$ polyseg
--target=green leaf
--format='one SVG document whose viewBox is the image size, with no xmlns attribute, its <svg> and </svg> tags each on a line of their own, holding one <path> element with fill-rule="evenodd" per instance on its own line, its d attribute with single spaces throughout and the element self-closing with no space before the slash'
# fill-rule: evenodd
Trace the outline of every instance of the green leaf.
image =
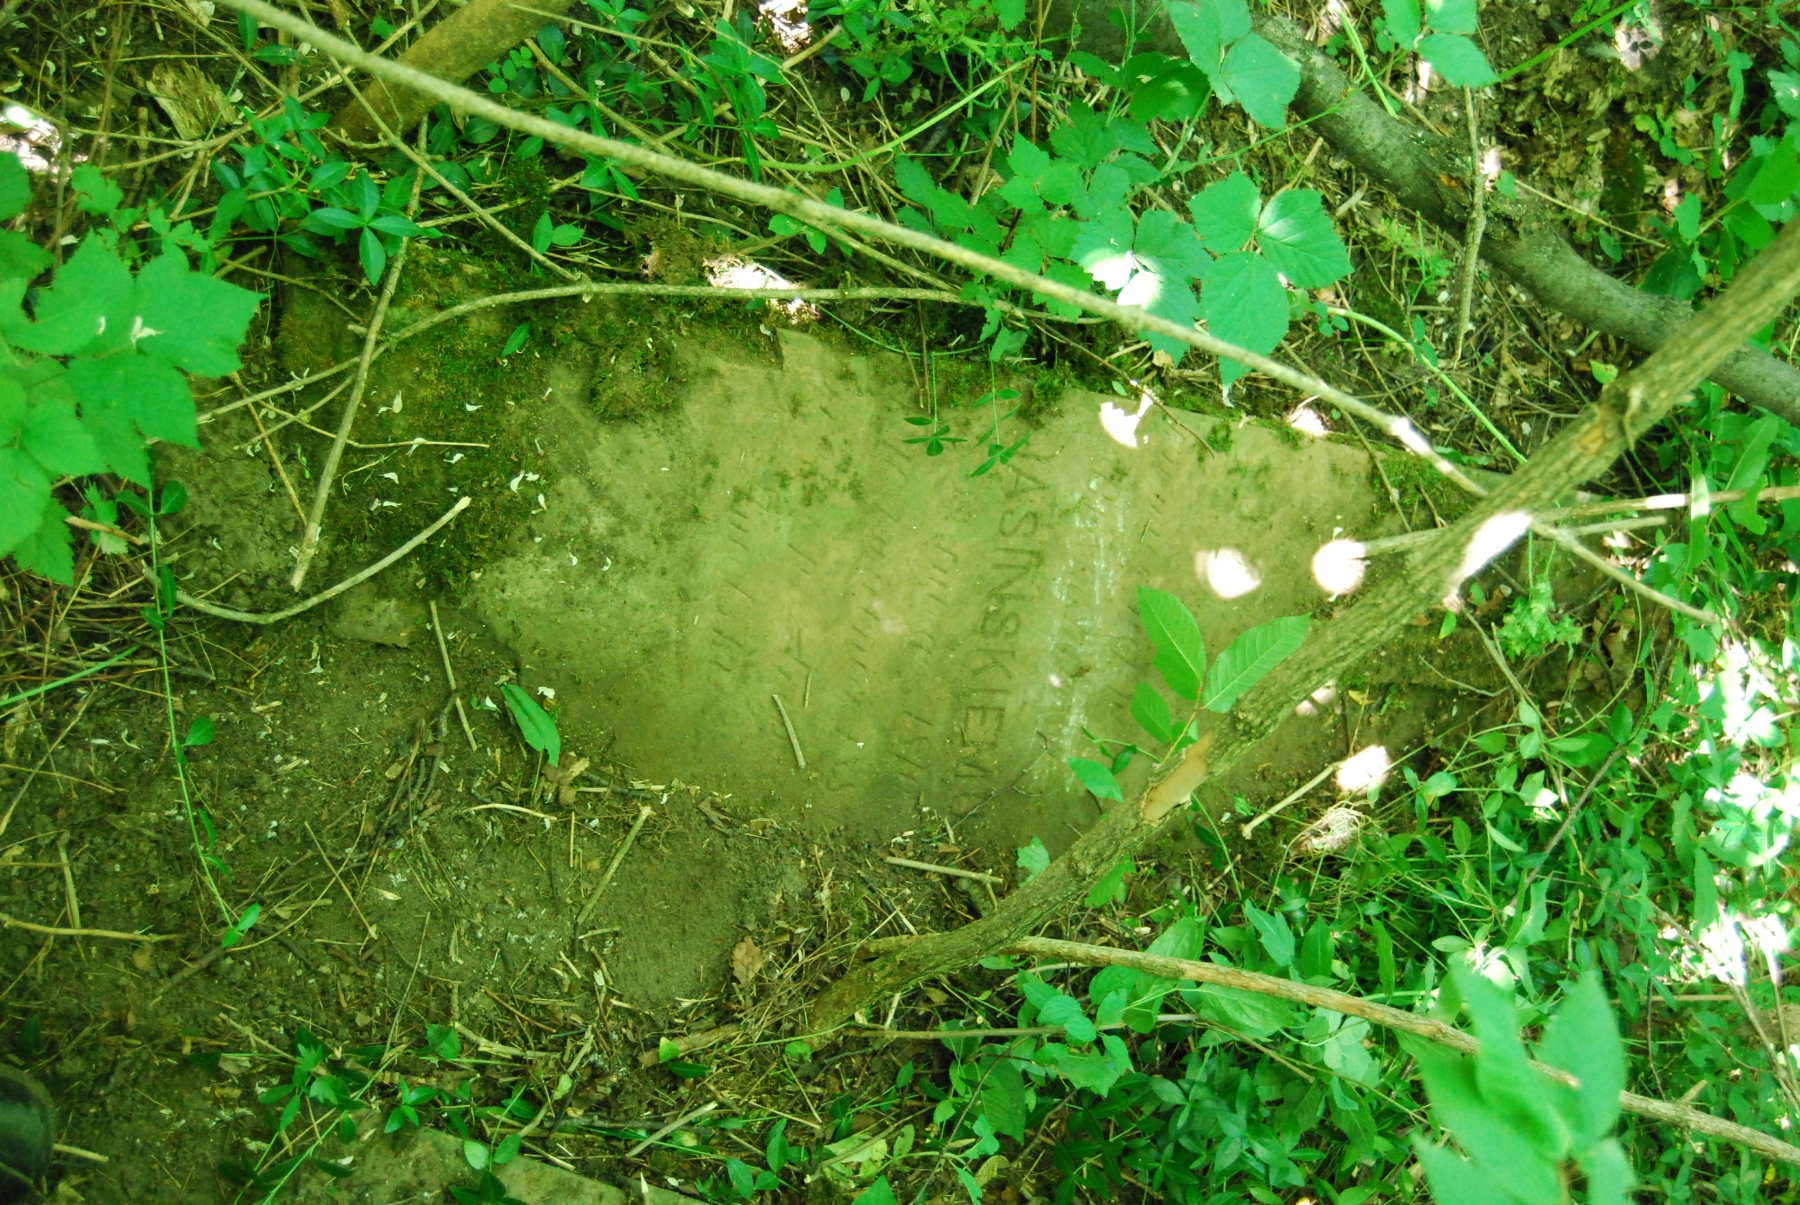
<svg viewBox="0 0 1800 1205">
<path fill-rule="evenodd" d="M 1536 1052 L 1541 1060 L 1570 1073 L 1580 1081 L 1574 1092 L 1579 1111 L 1571 1120 L 1578 1148 L 1593 1147 L 1608 1135 L 1620 1112 L 1619 1094 L 1625 1086 L 1625 1058 L 1615 1021 L 1596 971 L 1589 970 L 1567 995 L 1546 1029 Z"/>
<path fill-rule="evenodd" d="M 534 228 L 531 241 L 534 250 L 541 253 L 550 247 L 554 224 L 548 210 L 540 217 Z"/>
<path fill-rule="evenodd" d="M 1763 158 L 1745 196 L 1745 200 L 1754 205 L 1778 205 L 1787 199 L 1800 185 L 1800 160 L 1788 143 L 1782 142 Z"/>
<path fill-rule="evenodd" d="M 108 405 L 84 404 L 81 419 L 82 427 L 91 437 L 100 455 L 112 471 L 147 489 L 151 486 L 150 466 L 144 443 L 129 415 Z"/>
<path fill-rule="evenodd" d="M 878 1179 L 854 1199 L 851 1205 L 897 1205 L 896 1198 L 885 1176 Z"/>
<path fill-rule="evenodd" d="M 380 239 L 373 230 L 366 227 L 360 233 L 358 243 L 358 255 L 367 280 L 372 286 L 380 283 L 387 264 L 387 252 Z"/>
<path fill-rule="evenodd" d="M 1244 172 L 1238 171 L 1209 185 L 1189 200 L 1188 207 L 1194 221 L 1195 232 L 1208 250 L 1221 255 L 1242 249 L 1256 233 L 1261 202 L 1257 187 Z"/>
<path fill-rule="evenodd" d="M 502 687 L 503 697 L 528 746 L 545 754 L 551 766 L 559 765 L 560 747 L 560 736 L 555 722 L 524 689 L 516 684 L 508 683 Z"/>
<path fill-rule="evenodd" d="M 1480 87 L 1497 82 L 1498 78 L 1480 50 L 1469 38 L 1458 34 L 1432 33 L 1424 37 L 1418 44 L 1418 51 L 1448 83 L 1456 87 Z"/>
<path fill-rule="evenodd" d="M 1514 1126 L 1496 1104 L 1485 1100 L 1477 1084 L 1476 1062 L 1422 1041 L 1403 1040 L 1403 1047 L 1414 1055 L 1436 1118 L 1476 1160 L 1484 1174 L 1504 1172 L 1511 1196 L 1525 1205 L 1561 1205 L 1562 1186 L 1555 1162 L 1540 1155 L 1532 1138 Z M 1508 1201 L 1505 1195 L 1493 1199 Z"/>
<path fill-rule="evenodd" d="M 1205 676 L 1205 656 L 1204 643 L 1196 622 L 1187 607 L 1176 597 L 1163 591 L 1141 586 L 1137 590 L 1140 617 L 1156 651 L 1152 662 L 1171 689 L 1180 696 L 1191 701 L 1196 699 Z"/>
<path fill-rule="evenodd" d="M 1030 843 L 1016 850 L 1016 864 L 1027 872 L 1027 880 L 1046 870 L 1052 861 L 1046 847 L 1039 837 L 1033 836 Z"/>
<path fill-rule="evenodd" d="M 1379 1065 L 1362 1043 L 1370 1031 L 1370 1023 L 1360 1018 L 1351 1018 L 1344 1021 L 1322 1046 L 1321 1053 L 1327 1067 L 1348 1079 L 1368 1087 L 1376 1087 L 1380 1080 Z"/>
<path fill-rule="evenodd" d="M 68 512 L 46 492 L 39 514 L 41 518 L 35 529 L 12 547 L 12 555 L 21 568 L 53 581 L 68 585 L 73 583 L 72 533 L 65 521 Z M 3 497 L 5 490 L 2 470 L 0 470 L 0 506 L 4 505 Z"/>
<path fill-rule="evenodd" d="M 1629 1205 L 1629 1191 L 1636 1182 L 1632 1167 L 1618 1141 L 1610 1138 L 1603 1141 L 1578 1161 L 1588 1180 L 1588 1205 Z"/>
<path fill-rule="evenodd" d="M 1481 1168 L 1443 1147 L 1432 1145 L 1421 1136 L 1414 1135 L 1414 1149 L 1425 1172 L 1432 1196 L 1438 1205 L 1513 1205 L 1513 1200 L 1503 1187 Z"/>
<path fill-rule="evenodd" d="M 91 233 L 54 277 L 53 285 L 34 296 L 35 323 L 26 321 L 17 304 L 23 296 L 23 281 L 11 281 L 0 295 L 0 333 L 17 348 L 52 355 L 112 351 L 128 345 L 133 328 L 134 285 L 128 269 Z"/>
<path fill-rule="evenodd" d="M 1227 52 L 1221 71 L 1221 77 L 1248 114 L 1266 128 L 1278 130 L 1286 125 L 1286 108 L 1296 95 L 1301 78 L 1300 69 L 1271 43 L 1253 32 L 1241 39 Z"/>
<path fill-rule="evenodd" d="M 99 215 L 112 214 L 123 201 L 123 190 L 91 163 L 76 166 L 71 173 L 69 183 L 79 197 L 77 208 L 82 212 Z"/>
<path fill-rule="evenodd" d="M 1435 33 L 1473 35 L 1477 32 L 1478 12 L 1476 0 L 1425 0 L 1426 24 Z"/>
<path fill-rule="evenodd" d="M 1714 869 L 1710 859 L 1704 850 L 1696 849 L 1694 853 L 1693 879 L 1694 899 L 1691 928 L 1697 933 L 1710 928 L 1717 922 L 1719 914 L 1719 898 Z"/>
<path fill-rule="evenodd" d="M 143 436 L 198 448 L 196 412 L 187 381 L 177 369 L 138 354 L 120 354 L 103 358 L 81 357 L 69 362 L 66 383 L 86 415 L 108 411 L 131 421 Z"/>
<path fill-rule="evenodd" d="M 0 280 L 15 280 L 24 282 L 38 275 L 52 264 L 51 256 L 33 243 L 23 234 L 16 232 L 0 232 Z M 13 157 L 0 151 L 0 165 Z"/>
<path fill-rule="evenodd" d="M 1113 865 L 1089 890 L 1085 898 L 1086 905 L 1091 908 L 1103 907 L 1110 903 L 1123 902 L 1126 896 L 1125 877 L 1134 868 L 1130 861 L 1122 861 Z"/>
<path fill-rule="evenodd" d="M 200 716 L 194 720 L 183 742 L 184 748 L 195 748 L 210 745 L 216 737 L 216 724 L 210 717 Z"/>
<path fill-rule="evenodd" d="M 1208 1020 L 1228 1027 L 1254 1039 L 1263 1039 L 1298 1023 L 1299 1015 L 1294 1006 L 1288 1002 L 1277 998 L 1214 984 L 1205 984 L 1195 992 L 1185 994 L 1196 1003 L 1198 1011 Z"/>
<path fill-rule="evenodd" d="M 1157 741 L 1166 744 L 1173 742 L 1176 735 L 1173 718 L 1167 702 L 1148 682 L 1138 682 L 1130 704 L 1131 715 Z"/>
<path fill-rule="evenodd" d="M 982 1086 L 980 1097 L 980 1108 L 995 1133 L 1010 1136 L 1016 1141 L 1023 1142 L 1028 1118 L 1024 1081 L 1018 1064 L 1010 1059 L 1001 1059 L 991 1067 Z"/>
<path fill-rule="evenodd" d="M 1285 916 L 1278 912 L 1270 914 L 1253 903 L 1246 901 L 1243 905 L 1244 913 L 1258 932 L 1262 944 L 1271 959 L 1278 965 L 1285 968 L 1293 964 L 1296 949 L 1296 942 Z"/>
<path fill-rule="evenodd" d="M 51 390 L 39 389 L 34 391 L 26 407 L 22 431 L 24 449 L 54 476 L 81 476 L 105 471 L 106 464 L 93 440 L 78 418 L 72 398 L 65 389 Z"/>
<path fill-rule="evenodd" d="M 136 280 L 136 309 L 143 333 L 138 337 L 137 348 L 146 355 L 202 376 L 223 376 L 242 367 L 237 348 L 244 342 L 248 324 L 266 296 L 191 270 L 184 253 L 172 251 L 148 263 Z"/>
<path fill-rule="evenodd" d="M 0 220 L 8 220 L 23 212 L 32 199 L 31 177 L 16 152 L 0 153 Z"/>
<path fill-rule="evenodd" d="M 1123 802 L 1122 791 L 1111 770 L 1102 764 L 1084 758 L 1070 757 L 1068 763 L 1084 787 L 1099 799 Z"/>
<path fill-rule="evenodd" d="M 0 446 L 0 556 L 11 551 L 35 532 L 43 522 L 46 505 L 50 498 L 51 479 L 32 458 L 14 448 Z"/>
<path fill-rule="evenodd" d="M 260 918 L 261 908 L 260 903 L 251 903 L 221 935 L 221 946 L 227 950 L 239 944 Z"/>
<path fill-rule="evenodd" d="M 1216 712 L 1227 713 L 1235 702 L 1304 642 L 1309 627 L 1309 616 L 1295 616 L 1276 619 L 1243 632 L 1215 661 L 1208 684 L 1204 706 Z"/>
<path fill-rule="evenodd" d="M 531 324 L 527 321 L 519 324 L 509 336 L 504 345 L 499 358 L 504 361 L 509 358 L 524 346 L 531 332 Z"/>
<path fill-rule="evenodd" d="M 925 169 L 915 159 L 902 155 L 895 158 L 895 172 L 896 182 L 903 195 L 921 207 L 930 208 L 934 197 L 940 190 L 936 182 Z"/>
<path fill-rule="evenodd" d="M 1258 245 L 1262 253 L 1291 284 L 1303 288 L 1322 288 L 1346 276 L 1353 269 L 1345 247 L 1337 234 L 1323 205 L 1321 194 L 1313 190 L 1296 189 L 1283 192 L 1272 199 L 1262 214 L 1257 231 Z"/>
<path fill-rule="evenodd" d="M 1093 1041 L 1097 1031 L 1084 1013 L 1078 1001 L 1044 982 L 1034 974 L 1022 973 L 1017 980 L 1029 1003 L 1037 1010 L 1039 1024 L 1061 1026 L 1071 1039 L 1078 1042 Z"/>
<path fill-rule="evenodd" d="M 1383 8 L 1387 32 L 1396 44 L 1404 50 L 1410 51 L 1423 31 L 1418 0 L 1383 0 Z"/>
<path fill-rule="evenodd" d="M 1202 303 L 1209 331 L 1217 337 L 1263 355 L 1273 351 L 1285 337 L 1289 323 L 1289 296 L 1272 264 L 1259 255 L 1240 251 L 1221 256 L 1203 285 Z M 1246 366 L 1229 359 L 1221 359 L 1221 380 L 1228 384 L 1250 370 Z"/>
<path fill-rule="evenodd" d="M 1002 30 L 1010 31 L 1017 27 L 1026 15 L 1026 0 L 994 0 L 994 12 Z"/>
<path fill-rule="evenodd" d="M 24 384 L 16 373 L 0 371 L 0 446 L 11 444 L 17 439 L 25 424 L 27 413 L 27 397 Z"/>
<path fill-rule="evenodd" d="M 1787 72 L 1773 70 L 1768 73 L 1768 82 L 1772 98 L 1783 113 L 1792 118 L 1800 118 L 1800 75 Z M 0 211 L 0 217 L 8 216 Z"/>
<path fill-rule="evenodd" d="M 1452 963 L 1451 974 L 1469 1009 L 1475 1031 L 1482 1044 L 1481 1056 L 1474 1063 L 1474 1079 L 1491 1125 L 1523 1137 L 1542 1159 L 1553 1165 L 1569 1152 L 1571 1135 L 1561 1111 L 1556 1108 L 1552 1083 L 1530 1066 L 1520 1039 L 1510 996 L 1460 961 Z M 1492 1158 L 1459 1136 L 1468 1152 L 1491 1168 L 1504 1168 L 1513 1161 L 1511 1136 L 1501 1140 L 1490 1134 L 1487 1140 L 1498 1144 Z"/>
</svg>

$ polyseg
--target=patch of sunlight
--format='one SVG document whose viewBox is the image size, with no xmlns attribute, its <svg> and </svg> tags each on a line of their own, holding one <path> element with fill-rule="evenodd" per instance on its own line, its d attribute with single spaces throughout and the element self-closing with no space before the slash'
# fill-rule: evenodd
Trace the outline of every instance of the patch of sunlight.
<svg viewBox="0 0 1800 1205">
<path fill-rule="evenodd" d="M 1312 561 L 1312 570 L 1316 583 L 1329 595 L 1334 597 L 1354 591 L 1362 584 L 1366 571 L 1366 548 L 1362 542 L 1351 539 L 1334 539 L 1317 549 Z"/>
<path fill-rule="evenodd" d="M 1128 448 L 1135 448 L 1147 441 L 1147 437 L 1140 437 L 1137 433 L 1138 427 L 1154 404 L 1154 397 L 1145 389 L 1140 392 L 1139 406 L 1135 412 L 1127 410 L 1109 401 L 1103 402 L 1099 415 L 1101 426 L 1114 441 Z"/>
<path fill-rule="evenodd" d="M 1295 714 L 1301 716 L 1312 716 L 1333 705 L 1338 695 L 1338 688 L 1335 680 L 1331 680 L 1316 690 L 1306 699 L 1301 701 L 1295 708 Z"/>
<path fill-rule="evenodd" d="M 1383 745 L 1371 745 L 1348 758 L 1339 766 L 1336 775 L 1336 783 L 1340 791 L 1346 794 L 1364 793 L 1380 787 L 1387 778 L 1391 765 L 1390 755 Z"/>
<path fill-rule="evenodd" d="M 1240 551 L 1232 548 L 1223 548 L 1216 550 L 1200 550 L 1195 557 L 1195 569 L 1197 577 L 1204 582 L 1222 599 L 1235 599 L 1248 594 L 1262 586 L 1262 576 Z"/>
<path fill-rule="evenodd" d="M 811 27 L 807 19 L 807 0 L 761 0 L 758 6 L 759 13 L 768 20 L 770 32 L 784 53 L 790 55 L 804 48 L 811 40 Z"/>
<path fill-rule="evenodd" d="M 1310 402 L 1303 402 L 1285 417 L 1285 421 L 1294 429 L 1315 438 L 1323 438 L 1331 434 L 1330 429 L 1323 418 L 1311 407 Z"/>
<path fill-rule="evenodd" d="M 16 154 L 28 170 L 37 173 L 49 173 L 62 148 L 62 140 L 55 125 L 46 118 L 17 102 L 8 102 L 0 110 L 0 151 Z M 74 163 L 86 162 L 86 156 L 75 156 Z"/>
<path fill-rule="evenodd" d="M 1525 512 L 1512 511 L 1492 516 L 1481 525 L 1471 538 L 1447 592 L 1453 598 L 1463 583 L 1508 549 L 1529 529 L 1532 519 L 1531 515 Z"/>
<path fill-rule="evenodd" d="M 755 289 L 796 289 L 802 287 L 764 266 L 737 256 L 726 255 L 704 261 L 709 285 L 716 288 Z M 802 299 L 772 300 L 767 303 L 771 309 L 784 311 L 793 324 L 817 321 L 821 316 L 817 307 Z"/>
</svg>

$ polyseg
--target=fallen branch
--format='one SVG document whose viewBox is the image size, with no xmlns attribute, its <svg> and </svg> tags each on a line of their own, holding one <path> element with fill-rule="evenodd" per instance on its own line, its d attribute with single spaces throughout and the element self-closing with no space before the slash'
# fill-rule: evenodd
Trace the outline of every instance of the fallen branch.
<svg viewBox="0 0 1800 1205">
<path fill-rule="evenodd" d="M 253 613 L 222 607 L 194 596 L 183 590 L 177 590 L 177 601 L 200 612 L 220 618 L 261 625 L 274 624 L 296 616 L 348 590 L 380 572 L 405 556 L 432 536 L 471 504 L 471 496 L 464 495 L 441 517 L 385 557 L 348 578 L 300 603 L 274 613 Z"/>
<path fill-rule="evenodd" d="M 146 934 L 100 929 L 47 926 L 16 919 L 4 913 L 0 913 L 0 927 L 23 930 L 53 936 L 79 937 L 152 943 L 173 940 L 171 935 Z"/>
<path fill-rule="evenodd" d="M 1279 998 L 1364 1019 L 1383 1027 L 1413 1034 L 1471 1056 L 1479 1052 L 1480 1044 L 1476 1037 L 1425 1015 L 1403 1011 L 1339 991 L 1209 963 L 1170 958 L 1132 951 L 1036 937 L 1012 942 L 1006 951 L 1089 965 L 1118 965 L 1168 979 L 1215 985 Z M 1766 1134 L 1679 1103 L 1672 1103 L 1622 1091 L 1618 1099 L 1623 1110 L 1739 1145 L 1776 1160 L 1800 1167 L 1800 1148 Z M 1532 1064 L 1539 1072 L 1569 1084 L 1577 1083 L 1573 1075 L 1541 1063 Z"/>
</svg>

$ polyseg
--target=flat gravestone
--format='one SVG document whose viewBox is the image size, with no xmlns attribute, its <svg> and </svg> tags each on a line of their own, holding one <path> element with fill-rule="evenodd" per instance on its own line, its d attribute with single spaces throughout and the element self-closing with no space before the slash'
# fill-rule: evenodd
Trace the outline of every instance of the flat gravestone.
<svg viewBox="0 0 1800 1205">
<path fill-rule="evenodd" d="M 610 735 L 609 756 L 660 782 L 678 778 L 734 795 L 734 809 L 866 842 L 974 814 L 975 836 L 1000 849 L 1038 834 L 1057 851 L 1097 814 L 1063 759 L 1093 752 L 1083 733 L 1145 741 L 1127 711 L 1134 683 L 1152 673 L 1135 603 L 1139 584 L 1175 592 L 1194 610 L 1212 654 L 1256 622 L 1314 610 L 1325 596 L 1311 576 L 1312 553 L 1338 529 L 1367 529 L 1374 501 L 1363 451 L 1301 435 L 1150 409 L 1134 429 L 1124 399 L 1070 391 L 1012 463 L 972 479 L 980 455 L 967 443 L 930 459 L 903 441 L 918 410 L 912 375 L 899 357 L 850 355 L 815 335 L 782 332 L 781 361 L 684 349 L 674 409 L 627 422 L 601 420 L 586 404 L 581 369 L 566 368 L 542 442 L 551 471 L 545 506 L 514 553 L 491 562 L 472 592 L 484 620 L 521 653 L 532 680 L 554 686 L 570 734 Z M 1334 723 L 1290 722 L 1259 763 L 1307 775 L 1344 751 Z M 806 766 L 801 769 L 773 696 L 784 703 Z M 1208 455 L 1195 432 L 1207 429 L 1230 450 Z"/>
</svg>

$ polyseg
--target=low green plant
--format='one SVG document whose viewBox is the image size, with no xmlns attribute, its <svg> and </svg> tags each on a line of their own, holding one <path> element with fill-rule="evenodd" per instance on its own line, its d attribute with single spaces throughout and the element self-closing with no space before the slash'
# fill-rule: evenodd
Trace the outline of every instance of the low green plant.
<svg viewBox="0 0 1800 1205">
<path fill-rule="evenodd" d="M 558 766 L 561 748 L 560 735 L 555 721 L 524 688 L 508 682 L 502 688 L 502 695 L 508 709 L 519 729 L 522 737 L 529 747 L 544 754 L 551 766 Z"/>
<path fill-rule="evenodd" d="M 1495 635 L 1499 645 L 1511 658 L 1528 660 L 1539 657 L 1555 646 L 1570 646 L 1579 642 L 1582 634 L 1579 626 L 1555 605 L 1553 585 L 1547 577 L 1536 577 L 1531 583 L 1526 594 L 1513 602 Z"/>
</svg>

